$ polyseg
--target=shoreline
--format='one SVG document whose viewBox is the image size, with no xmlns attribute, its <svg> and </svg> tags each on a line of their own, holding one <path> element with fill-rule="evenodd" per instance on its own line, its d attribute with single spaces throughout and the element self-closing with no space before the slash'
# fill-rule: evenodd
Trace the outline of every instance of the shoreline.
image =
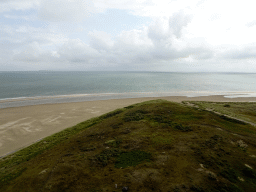
<svg viewBox="0 0 256 192">
<path fill-rule="evenodd" d="M 215 96 L 223 96 L 226 98 L 245 98 L 256 97 L 256 92 L 242 91 L 243 92 L 234 91 L 220 92 L 222 91 L 217 92 L 201 91 L 181 91 L 177 92 L 138 92 L 116 93 L 101 93 L 79 94 L 64 95 L 42 96 L 24 97 L 8 98 L 4 98 L 0 99 L 0 109 L 14 107 L 30 106 L 35 105 L 47 104 L 70 103 L 91 101 L 102 100 L 124 99 L 139 98 L 147 98 L 170 97 L 182 97 L 182 96 L 190 98 L 191 97 Z"/>
<path fill-rule="evenodd" d="M 228 98 L 224 95 L 212 95 L 210 96 L 201 96 L 197 97 L 177 96 L 155 97 L 125 98 L 119 99 L 97 100 L 77 102 L 57 103 L 42 104 L 25 106 L 4 108 L 0 108 L 0 157 L 13 153 L 38 141 L 41 139 L 46 137 L 94 117 L 96 117 L 114 110 L 118 108 L 122 108 L 133 104 L 156 99 L 164 99 L 168 101 L 178 102 L 187 101 L 201 101 L 224 102 L 256 102 L 256 97 L 242 97 Z"/>
</svg>

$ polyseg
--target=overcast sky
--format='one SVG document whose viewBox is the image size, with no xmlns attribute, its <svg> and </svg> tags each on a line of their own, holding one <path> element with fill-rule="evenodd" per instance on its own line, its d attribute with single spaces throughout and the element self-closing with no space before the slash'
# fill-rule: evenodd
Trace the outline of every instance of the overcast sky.
<svg viewBox="0 0 256 192">
<path fill-rule="evenodd" d="M 93 71 L 97 70 L 122 71 L 165 71 L 198 72 L 256 72 L 256 4 L 254 0 L 163 0 L 40 0 L 0 0 L 0 71 L 49 70 L 76 70 Z"/>
</svg>

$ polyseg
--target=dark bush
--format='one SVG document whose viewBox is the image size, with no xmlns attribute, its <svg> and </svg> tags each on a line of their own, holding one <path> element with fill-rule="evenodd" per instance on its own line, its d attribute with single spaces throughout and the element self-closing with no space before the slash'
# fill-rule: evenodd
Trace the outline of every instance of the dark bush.
<svg viewBox="0 0 256 192">
<path fill-rule="evenodd" d="M 135 150 L 136 151 L 125 152 L 121 153 L 117 158 L 115 165 L 118 168 L 123 167 L 121 168 L 125 168 L 129 166 L 135 166 L 143 162 L 144 161 L 150 161 L 151 157 L 151 154 L 143 151 Z"/>
<path fill-rule="evenodd" d="M 174 128 L 183 132 L 187 132 L 192 131 L 192 128 L 188 126 L 185 126 L 184 128 L 184 126 L 180 124 L 174 123 L 173 126 Z"/>
<path fill-rule="evenodd" d="M 248 177 L 252 178 L 256 178 L 256 171 L 254 171 L 254 170 L 247 167 L 246 166 L 243 170 L 243 174 Z"/>
</svg>

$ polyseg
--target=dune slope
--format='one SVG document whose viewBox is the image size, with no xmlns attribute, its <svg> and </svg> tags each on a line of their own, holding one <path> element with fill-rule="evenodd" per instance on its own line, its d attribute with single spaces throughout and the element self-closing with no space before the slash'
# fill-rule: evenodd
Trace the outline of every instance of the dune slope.
<svg viewBox="0 0 256 192">
<path fill-rule="evenodd" d="M 162 100 L 156 100 L 129 106 L 79 124 L 47 138 L 31 146 L 0 160 L 0 191 L 121 191 L 125 185 L 131 191 L 256 191 L 256 129 L 253 125 L 199 108 Z"/>
</svg>

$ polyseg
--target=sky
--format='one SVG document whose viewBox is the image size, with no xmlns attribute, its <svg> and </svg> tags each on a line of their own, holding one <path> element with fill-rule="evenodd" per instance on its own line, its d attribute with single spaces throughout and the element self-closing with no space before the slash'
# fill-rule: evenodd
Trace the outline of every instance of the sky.
<svg viewBox="0 0 256 192">
<path fill-rule="evenodd" d="M 182 72 L 245 72 L 256 73 L 256 13 L 254 0 L 163 0 L 39 0 L 0 0 L 0 71 L 29 71 L 46 70 L 69 71 L 159 71 Z"/>
</svg>

